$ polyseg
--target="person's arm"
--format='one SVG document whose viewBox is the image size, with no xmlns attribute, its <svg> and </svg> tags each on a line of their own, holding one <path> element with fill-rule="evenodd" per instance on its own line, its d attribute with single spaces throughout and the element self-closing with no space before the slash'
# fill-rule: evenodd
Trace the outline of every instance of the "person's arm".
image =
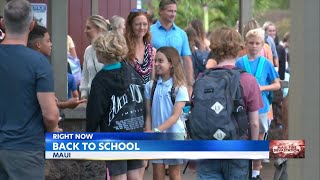
<svg viewBox="0 0 320 180">
<path fill-rule="evenodd" d="M 62 132 L 62 128 L 61 130 L 58 126 L 59 118 L 59 113 L 58 109 L 56 105 L 55 96 L 53 92 L 37 92 L 37 98 L 40 105 L 41 110 L 43 118 L 43 121 L 47 132 Z"/>
<path fill-rule="evenodd" d="M 187 85 L 189 97 L 191 97 L 192 91 L 194 89 L 192 89 L 194 81 L 194 77 L 193 66 L 191 56 L 184 56 L 183 59 L 185 72 L 187 80 Z"/>
<path fill-rule="evenodd" d="M 71 81 L 72 85 L 71 83 L 71 89 L 70 87 L 71 93 L 71 97 L 74 98 L 78 99 L 79 97 L 79 93 L 78 93 L 76 81 L 73 75 L 71 75 L 71 79 L 72 77 Z"/>
<path fill-rule="evenodd" d="M 78 99 L 79 98 L 79 94 L 77 90 L 73 90 L 72 93 L 72 98 Z"/>
<path fill-rule="evenodd" d="M 182 112 L 182 108 L 185 106 L 186 102 L 180 101 L 179 102 L 175 102 L 173 109 L 173 111 L 170 117 L 162 124 L 158 127 L 157 128 L 158 130 L 163 131 L 169 128 L 177 122 Z"/>
<path fill-rule="evenodd" d="M 80 100 L 77 98 L 71 98 L 66 101 L 57 101 L 56 104 L 59 109 L 67 109 L 65 108 L 73 109 L 75 108 L 80 104 L 88 101 L 86 99 L 82 99 Z"/>
<path fill-rule="evenodd" d="M 69 35 L 67 35 L 68 49 L 69 52 L 72 57 L 77 58 L 77 55 L 74 43 L 72 39 Z"/>
<path fill-rule="evenodd" d="M 81 95 L 81 99 L 87 99 L 88 95 L 88 91 L 89 87 L 88 88 L 89 80 L 89 74 L 87 66 L 87 62 L 89 57 L 88 56 L 88 48 L 87 48 L 84 55 L 84 60 L 83 65 L 82 76 L 79 88 Z"/>
<path fill-rule="evenodd" d="M 188 38 L 185 32 L 183 32 L 183 42 L 181 51 L 181 55 L 183 59 L 183 63 L 186 76 L 187 82 L 187 86 L 189 97 L 191 97 L 193 89 L 194 79 L 194 72 L 192 60 L 191 55 L 192 55 L 189 44 Z"/>
<path fill-rule="evenodd" d="M 146 100 L 146 104 L 145 102 L 146 108 L 146 116 L 145 127 L 145 131 L 148 132 L 152 131 L 151 118 L 151 104 L 150 100 Z"/>
<path fill-rule="evenodd" d="M 260 86 L 260 90 L 261 92 L 264 91 L 275 91 L 280 89 L 281 87 L 279 78 L 276 78 L 270 85 L 262 86 Z"/>
<path fill-rule="evenodd" d="M 250 124 L 250 132 L 251 134 L 250 139 L 253 140 L 258 140 L 259 134 L 259 116 L 258 109 L 257 111 L 249 112 L 248 111 L 248 116 Z"/>
<path fill-rule="evenodd" d="M 73 48 L 69 48 L 70 55 L 75 58 L 77 58 L 77 55 L 75 47 L 71 47 Z"/>
</svg>

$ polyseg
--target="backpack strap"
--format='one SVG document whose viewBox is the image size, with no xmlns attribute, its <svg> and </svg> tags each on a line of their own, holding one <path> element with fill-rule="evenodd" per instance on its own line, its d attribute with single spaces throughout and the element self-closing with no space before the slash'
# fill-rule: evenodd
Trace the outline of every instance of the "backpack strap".
<svg viewBox="0 0 320 180">
<path fill-rule="evenodd" d="M 153 98 L 157 84 L 157 83 L 156 81 L 152 81 L 152 84 L 150 98 L 151 105 L 152 107 Z M 170 93 L 170 97 L 173 105 L 174 105 L 176 96 L 175 88 L 174 84 L 171 88 Z"/>
<path fill-rule="evenodd" d="M 176 90 L 174 85 L 172 85 L 170 92 L 170 96 L 173 106 L 175 103 L 176 94 L 175 90 Z"/>
<path fill-rule="evenodd" d="M 152 84 L 150 97 L 151 107 L 152 105 L 154 93 L 157 85 L 157 82 L 156 81 L 152 81 Z"/>
<path fill-rule="evenodd" d="M 257 69 L 257 70 L 254 76 L 255 76 L 256 80 L 259 82 L 261 78 L 264 65 L 265 61 L 265 57 L 264 59 L 261 55 L 259 59 L 259 63 Z M 251 68 L 249 64 L 248 56 L 246 55 L 242 57 L 244 58 L 243 59 L 245 70 L 249 73 L 253 75 Z"/>
</svg>

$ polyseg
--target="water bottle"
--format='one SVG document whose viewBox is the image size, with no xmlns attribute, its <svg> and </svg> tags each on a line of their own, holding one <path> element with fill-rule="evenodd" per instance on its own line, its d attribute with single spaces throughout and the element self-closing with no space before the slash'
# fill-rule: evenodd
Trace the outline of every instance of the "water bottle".
<svg viewBox="0 0 320 180">
<path fill-rule="evenodd" d="M 181 120 L 185 121 L 188 120 L 190 110 L 190 106 L 186 106 L 182 108 Z"/>
</svg>

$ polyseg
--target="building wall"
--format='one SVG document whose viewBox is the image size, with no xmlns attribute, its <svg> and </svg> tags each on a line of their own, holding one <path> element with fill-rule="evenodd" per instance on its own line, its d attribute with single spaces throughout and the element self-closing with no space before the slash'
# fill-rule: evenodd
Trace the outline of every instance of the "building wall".
<svg viewBox="0 0 320 180">
<path fill-rule="evenodd" d="M 92 0 L 69 0 L 68 5 L 69 3 L 68 12 L 68 34 L 72 37 L 75 44 L 77 53 L 80 60 L 83 62 L 83 55 L 86 48 L 90 43 L 84 33 L 85 23 L 86 25 L 86 20 L 92 13 Z M 98 8 L 99 14 L 106 18 L 106 19 L 110 19 L 113 15 L 119 15 L 125 18 L 127 17 L 131 9 L 135 8 L 137 3 L 136 0 L 98 0 Z M 46 3 L 48 6 L 48 0 L 31 0 L 32 3 Z M 55 12 L 59 13 L 59 10 L 54 10 L 54 14 Z"/>
</svg>

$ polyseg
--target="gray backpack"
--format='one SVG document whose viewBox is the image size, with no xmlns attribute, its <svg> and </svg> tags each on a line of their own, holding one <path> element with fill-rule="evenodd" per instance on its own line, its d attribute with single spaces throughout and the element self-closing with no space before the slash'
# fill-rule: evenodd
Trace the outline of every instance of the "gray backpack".
<svg viewBox="0 0 320 180">
<path fill-rule="evenodd" d="M 238 69 L 233 69 L 215 68 L 207 71 L 194 83 L 193 91 L 191 113 L 189 117 L 189 129 L 191 138 L 197 140 L 228 140 L 247 139 L 248 137 L 249 122 L 244 102 L 241 95 L 240 74 L 245 71 Z"/>
</svg>

